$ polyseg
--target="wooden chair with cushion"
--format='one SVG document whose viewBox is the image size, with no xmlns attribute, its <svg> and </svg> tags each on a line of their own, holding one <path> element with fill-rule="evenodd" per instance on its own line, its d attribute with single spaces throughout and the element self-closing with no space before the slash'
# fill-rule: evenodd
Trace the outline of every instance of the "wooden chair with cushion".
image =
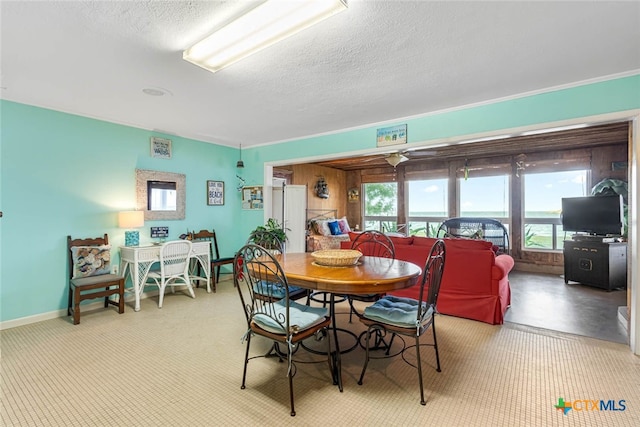
<svg viewBox="0 0 640 427">
<path fill-rule="evenodd" d="M 191 232 L 190 235 L 192 241 L 207 240 L 211 242 L 211 276 L 213 279 L 213 292 L 216 292 L 216 285 L 219 281 L 221 266 L 226 265 L 232 265 L 234 257 L 233 256 L 227 257 L 220 257 L 215 228 L 211 231 L 205 230 L 201 230 L 198 232 Z M 196 286 L 199 287 L 199 282 Z"/>
<path fill-rule="evenodd" d="M 120 314 L 124 313 L 124 277 L 110 273 L 111 265 L 110 247 L 107 233 L 101 238 L 72 239 L 69 235 L 67 239 L 67 243 L 69 263 L 69 278 L 68 315 L 73 316 L 73 325 L 80 324 L 80 303 L 85 300 L 100 298 L 104 298 L 104 307 L 111 305 L 117 306 Z M 117 300 L 110 300 L 110 296 L 118 296 Z"/>
</svg>

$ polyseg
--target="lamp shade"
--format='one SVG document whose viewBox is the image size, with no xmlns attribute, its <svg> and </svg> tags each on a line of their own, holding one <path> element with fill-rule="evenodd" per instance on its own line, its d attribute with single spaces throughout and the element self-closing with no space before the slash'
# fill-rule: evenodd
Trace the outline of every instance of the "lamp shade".
<svg viewBox="0 0 640 427">
<path fill-rule="evenodd" d="M 389 164 L 395 168 L 396 166 L 402 162 L 406 161 L 409 159 L 407 157 L 399 153 L 393 153 L 389 155 L 384 159 L 389 163 Z"/>
<path fill-rule="evenodd" d="M 144 226 L 144 211 L 123 211 L 118 213 L 118 223 L 120 228 L 128 228 L 126 229 L 134 228 L 138 228 Z"/>
</svg>

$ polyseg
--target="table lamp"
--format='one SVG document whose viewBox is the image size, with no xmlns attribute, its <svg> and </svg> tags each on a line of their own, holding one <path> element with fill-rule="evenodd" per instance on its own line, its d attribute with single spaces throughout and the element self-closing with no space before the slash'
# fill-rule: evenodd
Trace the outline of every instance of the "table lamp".
<svg viewBox="0 0 640 427">
<path fill-rule="evenodd" d="M 123 211 L 119 212 L 118 219 L 119 227 L 129 229 L 142 227 L 144 224 L 144 211 Z M 139 232 L 136 230 L 126 230 L 125 233 L 125 246 L 135 246 L 139 245 Z"/>
</svg>

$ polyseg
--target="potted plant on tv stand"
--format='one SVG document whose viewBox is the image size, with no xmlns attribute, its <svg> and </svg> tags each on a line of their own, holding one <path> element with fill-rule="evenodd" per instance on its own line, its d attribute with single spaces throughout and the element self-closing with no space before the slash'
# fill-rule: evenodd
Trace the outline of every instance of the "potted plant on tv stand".
<svg viewBox="0 0 640 427">
<path fill-rule="evenodd" d="M 251 232 L 249 240 L 269 250 L 277 250 L 282 246 L 283 250 L 288 239 L 286 233 L 287 229 L 282 226 L 275 218 L 269 218 L 265 225 L 258 226 Z M 255 237 L 260 234 L 260 237 Z"/>
</svg>

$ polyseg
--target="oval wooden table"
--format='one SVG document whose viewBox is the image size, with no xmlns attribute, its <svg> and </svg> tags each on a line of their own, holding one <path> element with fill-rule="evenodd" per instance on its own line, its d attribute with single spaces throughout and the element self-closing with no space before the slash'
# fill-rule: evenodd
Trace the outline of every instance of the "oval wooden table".
<svg viewBox="0 0 640 427">
<path fill-rule="evenodd" d="M 333 364 L 332 368 L 334 384 L 342 391 L 341 362 L 335 312 L 335 295 L 383 293 L 414 286 L 422 272 L 421 268 L 409 262 L 384 258 L 365 256 L 361 257 L 357 265 L 346 267 L 323 266 L 316 263 L 310 253 L 290 253 L 276 256 L 286 275 L 289 284 L 312 290 L 328 292 L 330 296 L 330 311 L 335 347 L 331 356 Z"/>
</svg>

